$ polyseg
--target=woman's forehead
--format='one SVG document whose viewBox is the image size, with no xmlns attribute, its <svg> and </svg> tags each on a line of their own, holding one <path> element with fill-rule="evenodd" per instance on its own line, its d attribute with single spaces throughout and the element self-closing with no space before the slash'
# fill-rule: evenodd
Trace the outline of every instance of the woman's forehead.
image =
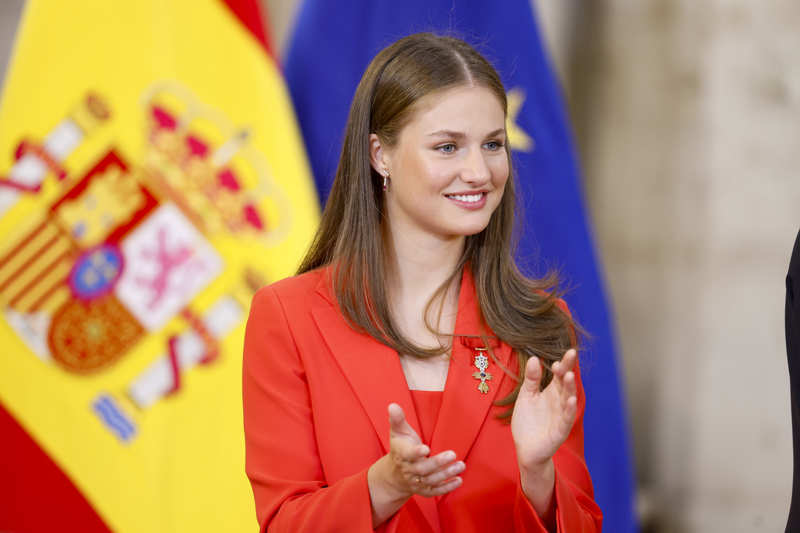
<svg viewBox="0 0 800 533">
<path fill-rule="evenodd" d="M 492 90 L 482 86 L 470 86 L 464 85 L 433 92 L 419 99 L 412 107 L 410 117 L 405 129 L 409 127 L 417 133 L 428 135 L 451 133 L 468 133 L 464 130 L 484 129 L 488 132 L 504 127 L 505 113 L 501 102 Z"/>
</svg>

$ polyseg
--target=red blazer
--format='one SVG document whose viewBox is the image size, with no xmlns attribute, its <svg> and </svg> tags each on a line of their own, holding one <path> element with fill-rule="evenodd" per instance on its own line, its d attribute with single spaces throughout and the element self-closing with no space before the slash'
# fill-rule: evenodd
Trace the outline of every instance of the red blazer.
<svg viewBox="0 0 800 533">
<path fill-rule="evenodd" d="M 389 451 L 388 403 L 400 403 L 412 427 L 418 419 L 396 351 L 347 326 L 327 282 L 329 269 L 322 269 L 270 284 L 255 295 L 247 325 L 244 348 L 243 388 L 246 471 L 252 485 L 260 531 L 301 532 L 372 532 L 367 468 Z M 488 395 L 478 392 L 471 348 L 455 341 L 441 408 L 430 446 L 432 455 L 451 448 L 466 463 L 462 486 L 441 497 L 427 498 L 416 495 L 378 530 L 388 532 L 543 532 L 547 531 L 522 491 L 510 426 L 495 418 L 503 409 L 492 404 L 509 393 L 516 383 L 492 360 L 488 370 L 494 377 Z M 582 420 L 586 398 L 578 378 L 578 416 L 570 436 L 554 456 L 558 532 L 600 532 L 602 519 L 584 460 Z M 480 335 L 480 320 L 472 277 L 466 268 L 462 278 L 455 335 Z M 502 342 L 494 353 L 507 369 L 518 368 L 510 347 Z"/>
</svg>

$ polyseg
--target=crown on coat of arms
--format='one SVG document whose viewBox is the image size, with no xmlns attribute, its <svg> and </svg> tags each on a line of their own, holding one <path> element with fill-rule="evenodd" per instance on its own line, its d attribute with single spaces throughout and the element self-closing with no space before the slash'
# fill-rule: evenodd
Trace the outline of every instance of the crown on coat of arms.
<svg viewBox="0 0 800 533">
<path fill-rule="evenodd" d="M 162 87 L 155 88 L 143 97 L 147 118 L 147 146 L 142 165 L 146 180 L 157 192 L 173 201 L 195 225 L 207 234 L 216 234 L 225 231 L 237 234 L 259 235 L 272 234 L 286 225 L 288 210 L 279 190 L 269 190 L 270 179 L 265 162 L 248 144 L 250 133 L 245 129 L 233 129 L 225 118 L 204 107 L 189 94 L 172 87 Z"/>
</svg>

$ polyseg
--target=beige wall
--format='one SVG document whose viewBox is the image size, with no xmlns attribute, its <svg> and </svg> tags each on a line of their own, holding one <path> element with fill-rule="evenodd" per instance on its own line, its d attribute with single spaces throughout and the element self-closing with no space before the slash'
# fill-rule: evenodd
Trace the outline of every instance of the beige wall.
<svg viewBox="0 0 800 533">
<path fill-rule="evenodd" d="M 587 196 L 618 322 L 639 479 L 652 532 L 723 532 L 782 531 L 789 502 L 792 463 L 788 389 L 783 332 L 783 281 L 794 236 L 800 222 L 800 3 L 794 0 L 693 2 L 689 0 L 541 0 L 536 3 L 567 93 L 582 155 Z M 262 0 L 270 11 L 273 37 L 279 50 L 290 30 L 296 1 Z M 5 63 L 22 0 L 0 1 L 0 67 Z"/>
<path fill-rule="evenodd" d="M 564 61 L 563 70 L 583 156 L 587 193 L 617 315 L 635 442 L 638 476 L 653 508 L 654 531 L 783 531 L 789 502 L 792 464 L 788 382 L 783 331 L 784 278 L 794 237 L 800 224 L 800 59 L 800 3 L 779 1 L 604 0 L 589 4 L 541 2 L 544 8 L 568 13 L 553 30 Z"/>
<path fill-rule="evenodd" d="M 0 80 L 3 80 L 12 47 L 14 34 L 18 23 L 23 4 L 23 0 L 0 0 Z"/>
</svg>

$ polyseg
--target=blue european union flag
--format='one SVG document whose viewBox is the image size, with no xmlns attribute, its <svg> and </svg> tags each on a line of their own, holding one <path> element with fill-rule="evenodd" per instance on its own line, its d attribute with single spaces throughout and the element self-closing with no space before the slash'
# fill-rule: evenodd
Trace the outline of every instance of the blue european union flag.
<svg viewBox="0 0 800 533">
<path fill-rule="evenodd" d="M 372 57 L 386 45 L 413 32 L 430 31 L 461 37 L 472 44 L 496 66 L 509 94 L 509 135 L 525 218 L 519 258 L 524 270 L 535 275 L 550 266 L 558 267 L 571 290 L 567 298 L 574 315 L 593 337 L 582 356 L 582 375 L 588 400 L 584 421 L 586 458 L 593 480 L 596 499 L 604 513 L 604 530 L 619 533 L 638 530 L 634 513 L 633 474 L 624 401 L 617 370 L 615 342 L 601 276 L 586 215 L 575 153 L 559 90 L 545 53 L 529 0 L 509 0 L 502 2 L 439 0 L 406 0 L 398 2 L 307 0 L 301 5 L 285 63 L 285 73 L 292 95 L 320 196 L 326 198 L 334 177 L 349 105 L 360 77 Z"/>
</svg>

